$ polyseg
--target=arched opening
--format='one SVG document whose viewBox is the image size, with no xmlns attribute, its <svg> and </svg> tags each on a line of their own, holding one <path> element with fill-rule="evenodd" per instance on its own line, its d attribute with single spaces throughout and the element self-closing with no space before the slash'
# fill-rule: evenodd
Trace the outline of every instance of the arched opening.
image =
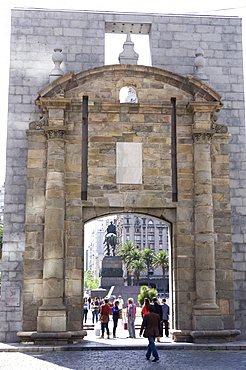
<svg viewBox="0 0 246 370">
<path fill-rule="evenodd" d="M 122 292 L 125 287 L 133 286 L 138 288 L 139 295 L 141 286 L 146 285 L 150 288 L 155 288 L 159 297 L 166 297 L 171 306 L 171 288 L 172 284 L 170 280 L 172 275 L 171 272 L 171 258 L 170 254 L 171 228 L 168 223 L 156 218 L 138 214 L 117 214 L 105 216 L 89 221 L 85 224 L 84 253 L 84 267 L 85 271 L 91 271 L 92 275 L 98 283 L 98 289 L 105 289 L 102 294 L 108 295 L 110 290 L 113 297 L 113 291 L 107 287 L 103 286 L 101 278 L 102 262 L 105 256 L 105 237 L 107 233 L 107 229 L 111 222 L 116 226 L 117 240 L 116 257 L 119 249 L 127 243 L 132 243 L 140 253 L 147 249 L 151 249 L 153 255 L 158 256 L 160 252 L 165 252 L 169 258 L 169 265 L 166 269 L 163 277 L 163 270 L 161 265 L 154 265 L 154 261 L 151 262 L 151 272 L 146 270 L 146 266 L 140 272 L 138 280 L 133 267 L 129 267 L 123 262 Z M 92 289 L 87 288 L 84 295 L 98 295 L 96 289 L 94 294 Z M 127 279 L 129 273 L 130 277 L 130 283 Z"/>
</svg>

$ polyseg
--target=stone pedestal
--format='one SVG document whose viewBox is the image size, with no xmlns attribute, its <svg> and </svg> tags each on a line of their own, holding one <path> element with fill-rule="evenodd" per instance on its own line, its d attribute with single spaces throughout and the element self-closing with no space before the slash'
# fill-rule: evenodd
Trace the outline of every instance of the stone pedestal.
<svg viewBox="0 0 246 370">
<path fill-rule="evenodd" d="M 33 332 L 18 332 L 17 335 L 23 343 L 33 343 L 36 345 L 63 345 L 70 344 L 83 343 L 84 342 L 84 338 L 87 334 L 87 332 L 83 330 L 79 330 L 81 331 L 67 331 L 63 332 L 59 331 L 43 333 Z"/>
<path fill-rule="evenodd" d="M 100 287 L 105 289 L 109 289 L 112 286 L 123 286 L 124 284 L 122 262 L 121 258 L 118 256 L 105 256 L 102 261 L 102 267 L 100 271 Z"/>
</svg>

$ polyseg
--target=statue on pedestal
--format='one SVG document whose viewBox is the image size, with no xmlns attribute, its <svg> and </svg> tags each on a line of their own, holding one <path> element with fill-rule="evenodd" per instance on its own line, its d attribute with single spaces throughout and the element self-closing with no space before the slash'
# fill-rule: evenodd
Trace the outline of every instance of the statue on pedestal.
<svg viewBox="0 0 246 370">
<path fill-rule="evenodd" d="M 117 241 L 116 231 L 116 227 L 113 223 L 112 221 L 111 221 L 107 228 L 105 236 L 104 244 L 106 244 L 106 251 L 105 255 L 111 256 L 110 255 L 110 245 L 112 249 L 112 255 L 114 256 L 116 255 L 115 252 Z"/>
</svg>

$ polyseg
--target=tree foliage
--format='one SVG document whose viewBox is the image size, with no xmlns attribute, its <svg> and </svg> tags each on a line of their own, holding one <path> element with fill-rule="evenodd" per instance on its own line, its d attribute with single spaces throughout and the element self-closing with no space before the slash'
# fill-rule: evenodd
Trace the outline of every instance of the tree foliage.
<svg viewBox="0 0 246 370">
<path fill-rule="evenodd" d="M 146 265 L 144 261 L 141 256 L 141 252 L 138 253 L 138 258 L 133 260 L 130 265 L 130 267 L 129 267 L 132 273 L 133 273 L 137 283 L 136 285 L 139 285 L 139 281 L 141 272 L 145 271 L 146 269 Z"/>
<path fill-rule="evenodd" d="M 145 271 L 147 272 L 148 284 L 150 283 L 150 269 L 153 267 L 161 267 L 163 275 L 163 281 L 164 295 L 165 293 L 165 275 L 169 267 L 169 261 L 167 252 L 162 251 L 156 254 L 152 249 L 147 248 L 141 251 L 140 251 L 138 246 L 130 241 L 126 241 L 118 250 L 118 254 L 122 259 L 122 260 L 125 265 L 127 272 L 127 284 L 130 285 L 131 283 L 130 274 L 134 275 L 137 285 L 139 285 L 140 274 Z"/>
<path fill-rule="evenodd" d="M 93 289 L 97 289 L 99 285 L 99 283 L 98 279 L 95 279 L 91 271 L 89 270 L 85 272 L 84 277 L 84 288 Z"/>
<path fill-rule="evenodd" d="M 168 253 L 164 251 L 161 251 L 157 254 L 155 254 L 153 262 L 153 266 L 156 267 L 160 267 L 162 268 L 163 282 L 163 286 L 164 298 L 165 296 L 165 279 L 165 275 L 169 267 L 169 258 Z"/>
<path fill-rule="evenodd" d="M 140 294 L 138 296 L 138 301 L 140 305 L 143 305 L 144 303 L 144 298 L 148 298 L 150 301 L 150 303 L 155 296 L 156 298 L 158 293 L 156 289 L 152 288 L 150 289 L 146 286 L 142 286 L 141 289 Z"/>
<path fill-rule="evenodd" d="M 139 254 L 138 246 L 132 242 L 130 241 L 126 241 L 122 246 L 118 248 L 118 256 L 120 256 L 122 260 L 126 267 L 127 275 L 127 284 L 130 285 L 130 278 L 131 264 L 134 260 L 138 258 L 138 252 Z"/>
<path fill-rule="evenodd" d="M 149 284 L 150 280 L 150 268 L 152 267 L 154 258 L 155 256 L 155 252 L 151 249 L 147 249 L 149 248 L 142 250 L 142 257 L 146 265 L 148 281 Z"/>
</svg>

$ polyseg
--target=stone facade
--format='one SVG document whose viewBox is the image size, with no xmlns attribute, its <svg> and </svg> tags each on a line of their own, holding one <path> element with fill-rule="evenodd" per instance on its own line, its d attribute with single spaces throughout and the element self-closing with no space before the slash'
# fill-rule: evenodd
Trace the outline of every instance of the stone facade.
<svg viewBox="0 0 246 370">
<path fill-rule="evenodd" d="M 172 326 L 174 337 L 197 340 L 200 331 L 206 331 L 206 339 L 220 336 L 232 338 L 236 329 L 242 330 L 241 339 L 246 337 L 244 315 L 246 310 L 243 289 L 246 271 L 244 254 L 246 209 L 244 196 L 245 174 L 245 136 L 241 28 L 241 20 L 236 18 L 169 16 L 33 10 L 13 10 L 12 18 L 9 112 L 4 230 L 4 243 L 2 268 L 3 290 L 0 305 L 0 341 L 16 341 L 16 331 L 64 332 L 81 330 L 81 299 L 83 268 L 83 227 L 85 222 L 102 215 L 121 213 L 140 213 L 164 220 L 172 226 Z M 150 40 L 153 67 L 126 65 L 104 66 L 104 35 L 111 30 L 112 23 L 121 24 L 151 25 Z M 137 144 L 141 147 L 142 163 L 142 177 L 133 184 L 116 182 L 116 172 L 123 174 L 116 161 L 117 143 Z M 88 178 L 86 182 L 87 200 L 81 200 L 83 176 L 81 155 L 83 97 L 88 97 Z M 66 74 L 48 85 L 52 65 L 50 55 L 57 40 L 63 45 L 64 61 L 62 68 Z M 195 52 L 201 45 L 207 62 L 206 72 L 207 84 L 192 77 Z M 119 104 L 119 91 L 122 86 L 132 86 L 138 94 L 138 104 Z M 176 121 L 177 199 L 173 198 L 173 169 L 172 128 L 174 116 Z M 21 287 L 21 307 L 6 305 L 6 287 Z M 214 117 L 215 111 L 220 111 L 217 123 Z M 38 120 L 38 112 L 43 114 Z"/>
</svg>

